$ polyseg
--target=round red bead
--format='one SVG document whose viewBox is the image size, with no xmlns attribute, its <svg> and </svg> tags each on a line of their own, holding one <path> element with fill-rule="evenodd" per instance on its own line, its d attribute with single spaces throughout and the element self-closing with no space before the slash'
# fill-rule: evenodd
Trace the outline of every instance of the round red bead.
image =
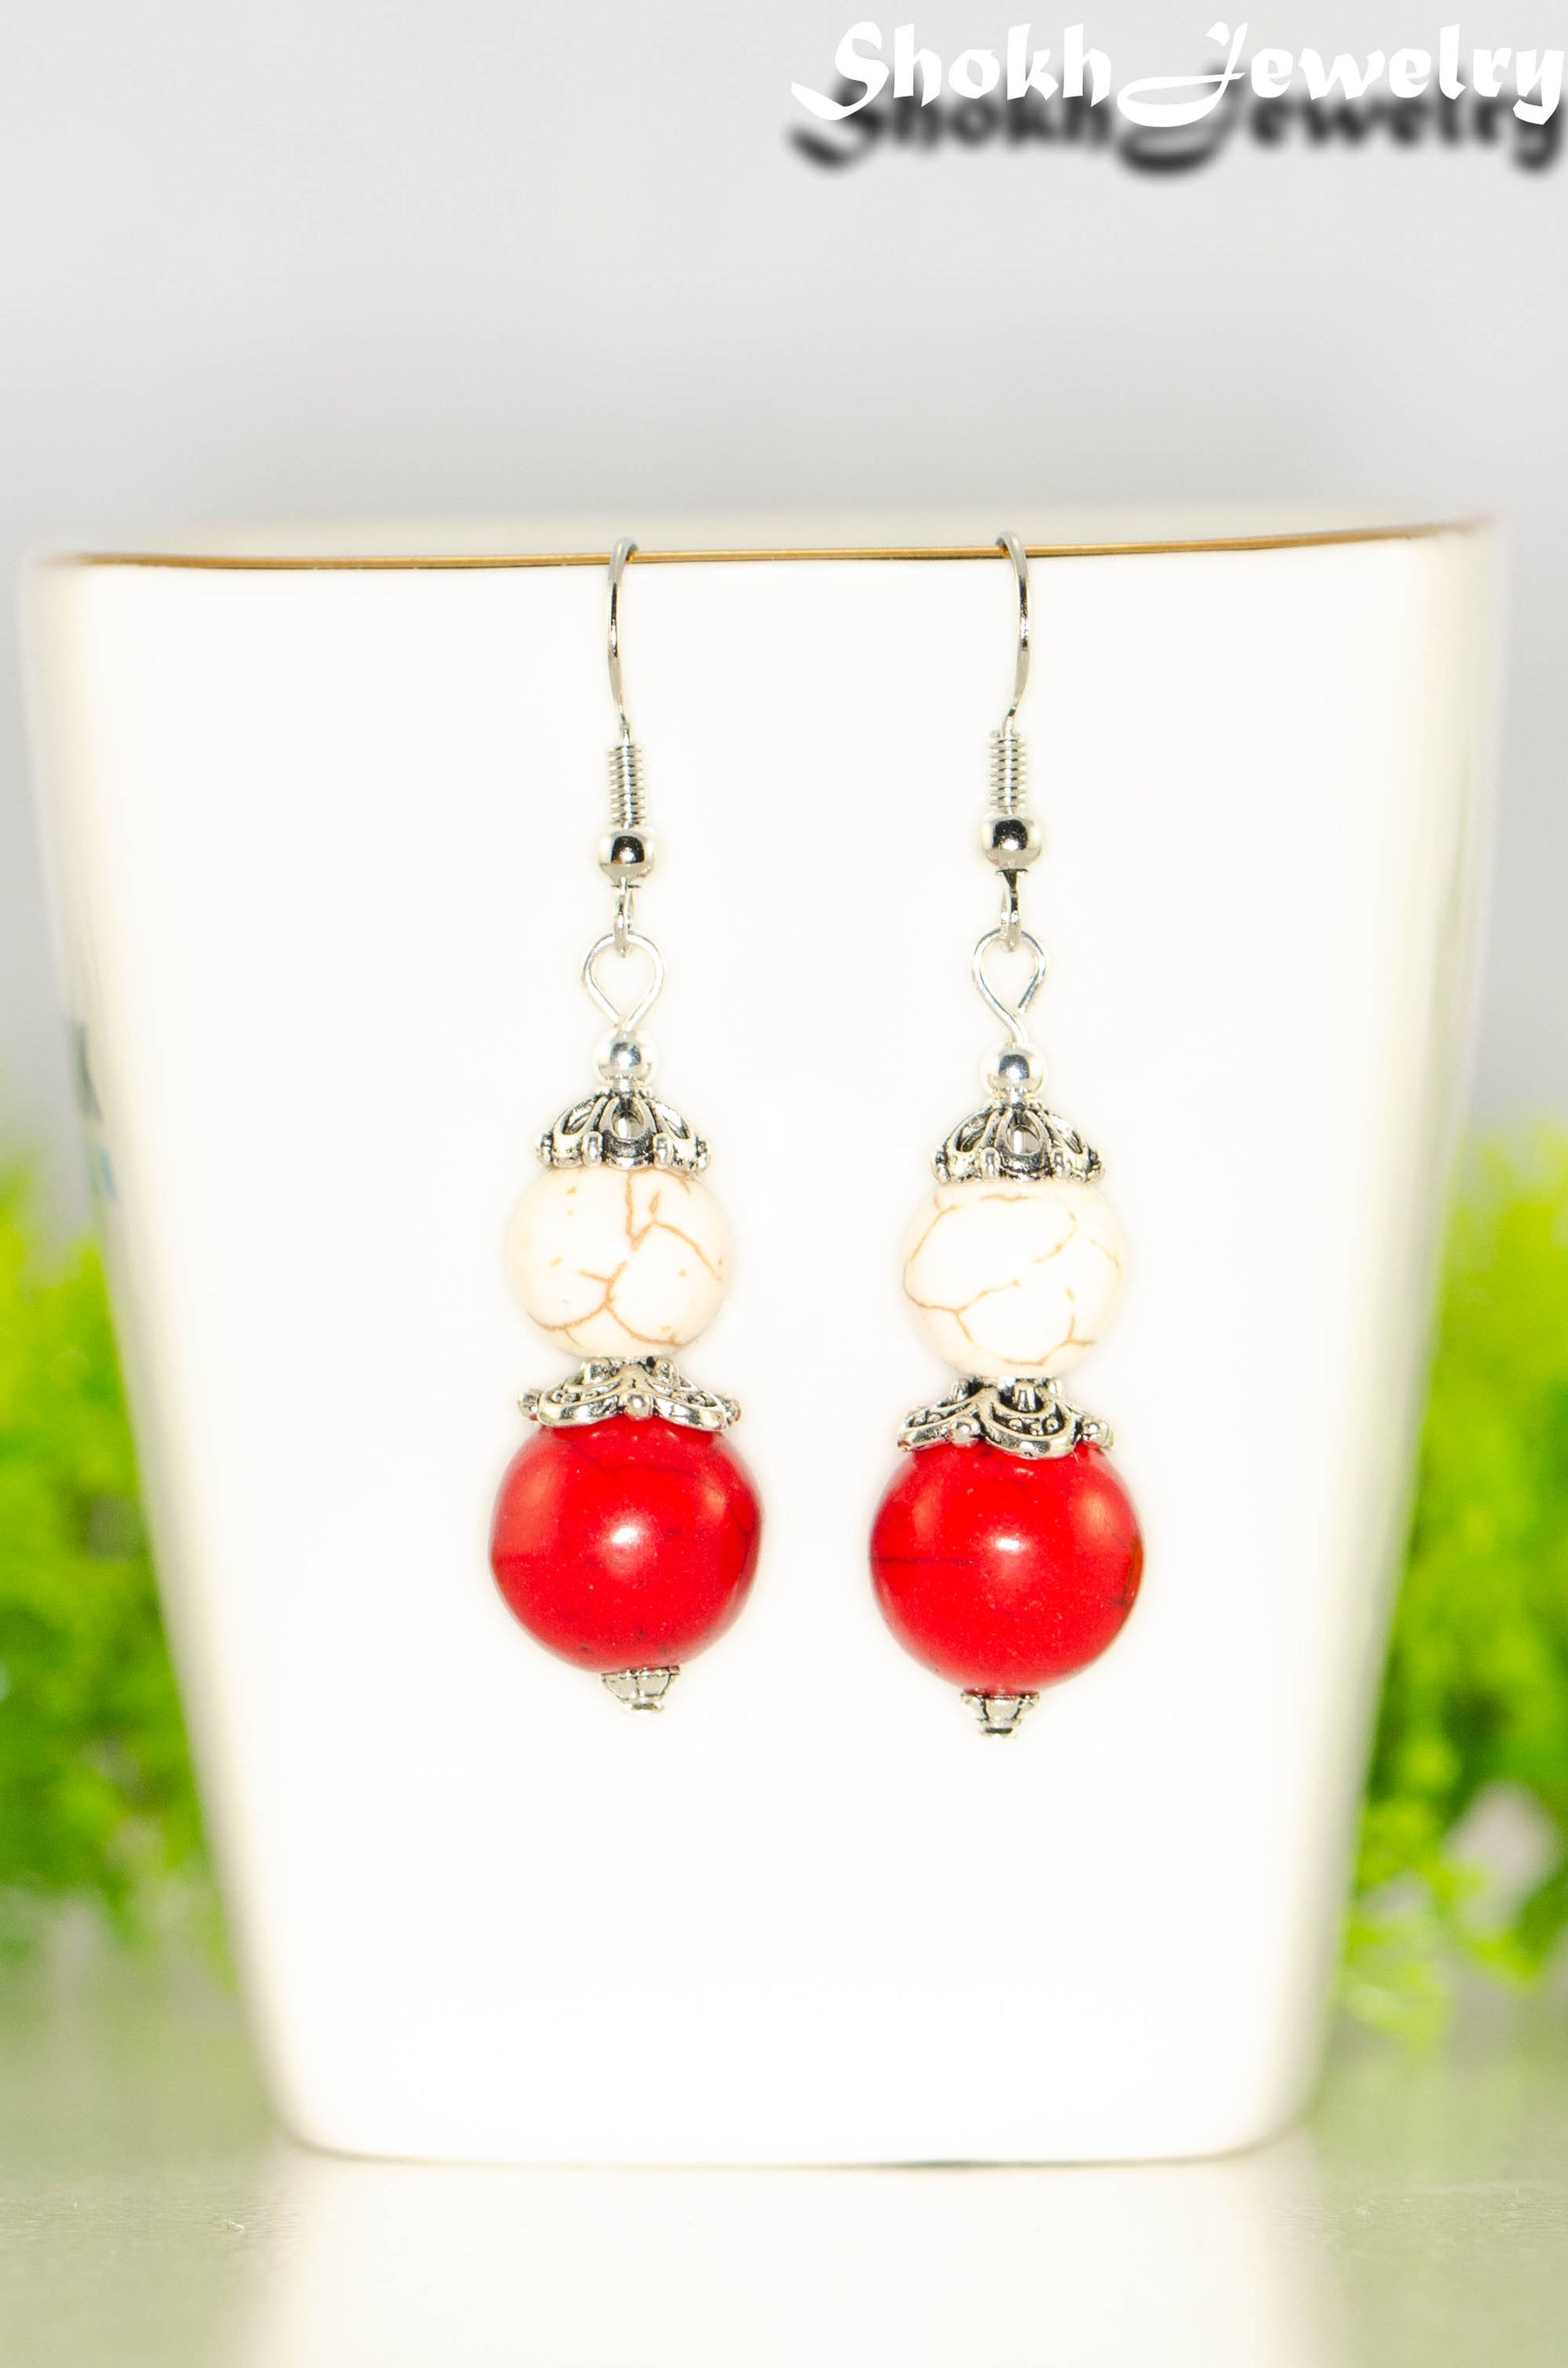
<svg viewBox="0 0 1568 2368">
<path fill-rule="evenodd" d="M 983 1692 L 1035 1691 L 1084 1668 L 1110 1645 L 1131 1610 L 1142 1570 L 1142 1542 L 1131 1499 L 1101 1449 L 1084 1443 L 1063 1457 L 1030 1462 L 981 1441 L 971 1445 L 938 1444 L 913 1451 L 889 1487 L 875 1520 L 871 1545 L 873 1581 L 882 1612 L 896 1637 L 917 1660 L 966 1689 Z"/>
<path fill-rule="evenodd" d="M 744 1463 L 721 1437 L 659 1419 L 619 1416 L 579 1429 L 542 1429 L 517 1453 L 502 1481 L 493 1520 L 490 1556 L 499 1588 L 513 1613 L 538 1641 L 576 1666 L 602 1673 L 679 1664 L 724 1633 L 740 1611 L 755 1575 L 760 1543 L 760 1507 Z"/>
</svg>

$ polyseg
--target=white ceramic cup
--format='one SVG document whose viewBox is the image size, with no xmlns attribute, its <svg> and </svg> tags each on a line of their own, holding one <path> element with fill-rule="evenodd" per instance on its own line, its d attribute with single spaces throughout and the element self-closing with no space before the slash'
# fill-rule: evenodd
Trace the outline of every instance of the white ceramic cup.
<svg viewBox="0 0 1568 2368">
<path fill-rule="evenodd" d="M 659 1084 L 708 1137 L 738 1258 L 725 1312 L 682 1363 L 745 1406 L 737 1440 L 766 1499 L 764 1565 L 740 1624 L 683 1675 L 663 1717 L 630 1717 L 513 1624 L 485 1563 L 491 1496 L 523 1432 L 516 1394 L 568 1370 L 508 1299 L 502 1239 L 541 1128 L 590 1083 L 597 1018 L 576 975 L 609 901 L 594 860 L 609 739 L 601 564 L 41 564 L 29 599 L 39 765 L 72 1013 L 85 1045 L 112 1276 L 170 1625 L 246 1985 L 278 2110 L 307 2138 L 349 2151 L 471 2159 L 803 2161 L 1199 2156 L 1258 2139 L 1298 2110 L 1312 2081 L 1411 1470 L 1439 1211 L 1462 1051 L 1492 733 L 1494 551 L 1485 532 L 1453 529 L 1035 560 L 1035 671 L 1023 714 L 1048 851 L 1026 890 L 1052 971 L 1036 1012 L 1054 1104 L 1100 1147 L 1131 1260 L 1119 1317 L 1068 1394 L 1112 1421 L 1148 1542 L 1143 1598 L 1113 1652 L 994 1744 L 880 1623 L 864 1545 L 903 1414 L 946 1384 L 901 1302 L 897 1253 L 936 1144 L 968 1108 L 995 1033 L 967 977 L 996 892 L 976 847 L 987 744 L 1012 680 L 1012 575 L 1001 558 L 717 555 L 629 571 L 623 656 L 663 854 L 639 914 L 667 958 Z M 562 531 L 554 550 L 603 555 L 608 537 Z M 853 542 L 820 520 L 793 542 Z"/>
</svg>

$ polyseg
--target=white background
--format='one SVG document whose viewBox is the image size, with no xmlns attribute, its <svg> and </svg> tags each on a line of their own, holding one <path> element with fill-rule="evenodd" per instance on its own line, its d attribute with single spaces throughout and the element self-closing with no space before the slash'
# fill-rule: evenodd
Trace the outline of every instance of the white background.
<svg viewBox="0 0 1568 2368">
<path fill-rule="evenodd" d="M 791 80 L 830 84 L 834 47 L 865 0 L 778 6 L 523 5 L 514 0 L 277 0 L 241 8 L 203 0 L 8 0 L 0 22 L 0 533 L 8 564 L 36 540 L 138 541 L 189 519 L 590 507 L 626 518 L 673 506 L 960 505 L 982 535 L 1040 501 L 1303 496 L 1504 512 L 1516 552 L 1512 715 L 1478 1094 L 1489 1112 L 1568 1102 L 1560 903 L 1568 844 L 1557 746 L 1568 561 L 1562 407 L 1568 348 L 1568 165 L 1528 174 L 1496 148 L 1256 151 L 1242 142 L 1191 176 L 1144 177 L 1109 155 L 992 147 L 881 155 L 839 174 L 811 167 L 790 145 Z M 69 1142 L 64 1062 L 37 884 L 13 658 L 0 687 L 0 1072 L 17 1129 Z M 1322 4 L 1254 15 L 1251 45 L 1433 46 L 1448 9 Z M 1122 78 L 1210 64 L 1206 9 L 1119 4 L 1086 17 Z M 1464 42 L 1563 43 L 1568 11 L 1541 0 L 1464 15 Z M 966 0 L 918 11 L 920 37 L 943 51 L 1001 40 L 1020 9 Z M 1193 726 L 1225 691 L 1226 655 L 1191 686 Z M 1058 43 L 1062 19 L 1035 17 L 1035 41 Z"/>
</svg>

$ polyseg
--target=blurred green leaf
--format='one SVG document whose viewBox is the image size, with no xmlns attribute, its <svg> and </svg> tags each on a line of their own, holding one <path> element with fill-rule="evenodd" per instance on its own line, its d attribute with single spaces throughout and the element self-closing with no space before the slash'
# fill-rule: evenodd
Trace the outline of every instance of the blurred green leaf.
<svg viewBox="0 0 1568 2368">
<path fill-rule="evenodd" d="M 1346 2004 L 1362 2019 L 1420 2039 L 1442 2028 L 1458 1971 L 1466 1964 L 1511 1983 L 1535 1977 L 1554 1952 L 1568 1923 L 1568 1133 L 1543 1127 L 1521 1138 L 1478 1146 L 1465 1165 L 1454 1214 L 1407 1565 L 1395 1623 L 1365 1809 L 1343 1987 Z M 1496 1786 L 1510 1786 L 1538 1807 L 1551 1842 L 1547 1867 L 1500 1911 L 1483 1875 L 1456 1851 L 1455 1830 L 1478 1801 Z"/>
<path fill-rule="evenodd" d="M 95 1902 L 124 1934 L 146 1930 L 168 1878 L 200 1869 L 200 1832 L 181 1715 L 162 1634 L 138 1497 L 134 1462 L 97 1251 L 82 1245 L 62 1260 L 48 1259 L 26 1170 L 0 1171 L 0 1946 L 27 1946 L 50 1906 L 70 1899 Z"/>
</svg>

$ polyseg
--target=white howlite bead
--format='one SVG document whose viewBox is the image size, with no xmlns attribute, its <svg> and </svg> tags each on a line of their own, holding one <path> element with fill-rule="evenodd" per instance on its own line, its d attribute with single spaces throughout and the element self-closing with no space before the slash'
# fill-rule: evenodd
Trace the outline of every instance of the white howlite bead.
<svg viewBox="0 0 1568 2368">
<path fill-rule="evenodd" d="M 525 1193 L 512 1219 L 506 1246 L 508 1277 L 527 1314 L 548 1337 L 582 1358 L 644 1355 L 681 1348 L 699 1336 L 716 1315 L 726 1286 L 731 1252 L 728 1224 L 715 1198 L 700 1181 L 660 1168 L 562 1167 L 548 1168 Z"/>
<path fill-rule="evenodd" d="M 911 1227 L 904 1248 L 903 1287 L 926 1343 L 962 1373 L 990 1379 L 1061 1376 L 1075 1366 L 1103 1335 L 1123 1277 L 1123 1239 L 1110 1206 L 1093 1185 L 1074 1179 L 1019 1180 L 975 1178 L 939 1185 L 926 1199 Z"/>
</svg>

